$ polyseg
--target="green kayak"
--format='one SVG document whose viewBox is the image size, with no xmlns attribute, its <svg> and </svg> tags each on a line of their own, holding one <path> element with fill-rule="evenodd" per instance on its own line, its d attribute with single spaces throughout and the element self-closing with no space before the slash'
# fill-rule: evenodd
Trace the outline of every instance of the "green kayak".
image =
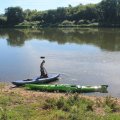
<svg viewBox="0 0 120 120">
<path fill-rule="evenodd" d="M 93 86 L 87 86 L 73 85 L 62 84 L 60 85 L 61 84 L 56 85 L 46 84 L 27 84 L 24 86 L 28 89 L 33 90 L 45 91 L 52 92 L 56 91 L 59 92 L 69 92 L 76 93 L 74 92 L 83 93 L 96 92 L 107 93 L 107 89 L 108 85 Z"/>
</svg>

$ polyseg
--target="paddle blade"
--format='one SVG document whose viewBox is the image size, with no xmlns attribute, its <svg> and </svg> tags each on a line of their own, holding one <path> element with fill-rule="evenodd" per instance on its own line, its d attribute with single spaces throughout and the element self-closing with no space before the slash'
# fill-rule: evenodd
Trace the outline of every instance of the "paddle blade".
<svg viewBox="0 0 120 120">
<path fill-rule="evenodd" d="M 39 57 L 42 59 L 45 59 L 45 57 L 43 56 Z"/>
</svg>

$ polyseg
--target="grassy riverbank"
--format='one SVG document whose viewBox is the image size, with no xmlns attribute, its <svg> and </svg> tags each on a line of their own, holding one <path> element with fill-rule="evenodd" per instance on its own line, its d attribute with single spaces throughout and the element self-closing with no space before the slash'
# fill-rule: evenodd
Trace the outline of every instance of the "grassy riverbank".
<svg viewBox="0 0 120 120">
<path fill-rule="evenodd" d="M 67 94 L 55 93 L 39 92 L 33 91 L 29 91 L 24 88 L 12 88 L 11 85 L 1 83 L 0 86 L 0 120 L 49 120 L 98 120 L 119 120 L 120 118 L 120 100 L 110 97 L 103 98 L 101 97 L 91 97 L 85 96 L 78 94 Z"/>
</svg>

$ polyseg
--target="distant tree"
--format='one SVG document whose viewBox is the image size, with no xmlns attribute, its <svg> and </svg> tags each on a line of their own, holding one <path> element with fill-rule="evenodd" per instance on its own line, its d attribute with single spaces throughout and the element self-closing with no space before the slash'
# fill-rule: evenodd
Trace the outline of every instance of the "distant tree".
<svg viewBox="0 0 120 120">
<path fill-rule="evenodd" d="M 26 24 L 27 22 L 27 24 L 37 23 L 37 25 L 44 26 L 50 26 L 54 25 L 54 26 L 62 24 L 63 25 L 70 24 L 68 25 L 86 24 L 97 23 L 104 26 L 105 25 L 112 25 L 119 26 L 120 22 L 120 0 L 102 0 L 100 3 L 96 4 L 90 4 L 84 5 L 80 4 L 74 7 L 72 5 L 68 5 L 68 7 L 60 7 L 56 9 L 52 10 L 50 10 L 40 11 L 27 9 L 23 11 L 22 8 L 18 7 L 10 7 L 6 9 L 5 10 L 5 14 L 7 18 L 7 24 L 13 26 L 22 22 Z M 5 19 L 1 19 L 0 22 L 6 24 L 6 20 Z M 5 17 L 3 14 L 2 17 Z M 1 18 L 1 14 L 0 16 Z"/>
<path fill-rule="evenodd" d="M 57 23 L 58 22 L 61 22 L 67 18 L 66 9 L 62 7 L 58 7 L 60 8 L 57 8 L 56 15 L 57 20 L 56 18 Z"/>
<path fill-rule="evenodd" d="M 31 14 L 31 10 L 30 9 L 26 9 L 25 11 L 24 9 L 24 15 L 25 19 L 29 21 L 30 19 Z"/>
<path fill-rule="evenodd" d="M 47 24 L 51 23 L 55 23 L 56 21 L 55 22 L 55 17 L 56 13 L 55 15 L 55 10 L 50 10 L 46 11 L 43 15 L 43 19 L 46 24 L 49 23 Z"/>
<path fill-rule="evenodd" d="M 106 25 L 106 23 L 111 24 L 115 24 L 119 22 L 120 18 L 120 0 L 104 0 L 99 4 L 98 5 L 99 19 L 99 20 L 101 23 L 105 23 Z"/>
<path fill-rule="evenodd" d="M 97 20 L 98 16 L 97 9 L 96 10 L 96 5 L 92 4 L 88 4 L 86 7 L 85 11 L 84 12 L 84 19 L 92 21 L 90 20 L 95 19 Z"/>
<path fill-rule="evenodd" d="M 18 7 L 7 7 L 9 8 L 5 9 L 5 14 L 7 18 L 7 23 L 10 25 L 15 25 L 19 23 L 24 21 L 24 16 L 22 8 Z"/>
<path fill-rule="evenodd" d="M 92 4 L 84 5 L 81 4 L 77 6 L 70 9 L 71 8 L 67 8 L 69 9 L 69 14 L 68 12 L 69 16 L 69 20 L 73 21 L 73 20 L 77 22 L 79 22 L 79 21 L 84 19 L 85 20 L 90 20 L 90 21 L 94 19 L 97 21 L 98 18 L 97 13 L 98 15 L 97 10 L 97 9 L 95 4 Z"/>
<path fill-rule="evenodd" d="M 36 10 L 30 10 L 28 9 L 24 11 L 25 19 L 28 21 L 33 21 L 33 18 L 38 15 L 38 11 Z M 36 20 L 35 19 L 35 21 L 36 21 Z"/>
</svg>

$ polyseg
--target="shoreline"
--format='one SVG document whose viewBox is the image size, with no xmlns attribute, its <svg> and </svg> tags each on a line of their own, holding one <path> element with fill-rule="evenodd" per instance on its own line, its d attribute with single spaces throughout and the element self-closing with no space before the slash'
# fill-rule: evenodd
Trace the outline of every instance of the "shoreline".
<svg viewBox="0 0 120 120">
<path fill-rule="evenodd" d="M 4 83 L 0 83 L 0 116 L 1 114 L 0 119 L 8 120 L 44 120 L 69 120 L 79 120 L 83 120 L 89 118 L 89 120 L 94 120 L 92 119 L 99 120 L 107 120 L 105 119 L 111 120 L 115 120 L 120 119 L 120 99 L 116 99 L 111 97 L 102 97 L 90 96 L 74 93 L 75 94 L 67 93 L 57 93 L 43 92 L 27 90 L 25 88 L 21 87 L 15 87 L 14 88 L 12 84 Z"/>
<path fill-rule="evenodd" d="M 83 24 L 79 25 L 58 25 L 60 26 L 52 25 L 43 25 L 39 26 L 35 25 L 36 26 L 32 25 L 22 25 L 8 26 L 0 26 L 0 29 L 36 29 L 51 28 L 120 28 L 120 25 L 116 26 L 112 25 L 113 24 L 109 25 L 105 25 L 107 26 L 102 25 L 98 25 L 86 24 Z"/>
</svg>

